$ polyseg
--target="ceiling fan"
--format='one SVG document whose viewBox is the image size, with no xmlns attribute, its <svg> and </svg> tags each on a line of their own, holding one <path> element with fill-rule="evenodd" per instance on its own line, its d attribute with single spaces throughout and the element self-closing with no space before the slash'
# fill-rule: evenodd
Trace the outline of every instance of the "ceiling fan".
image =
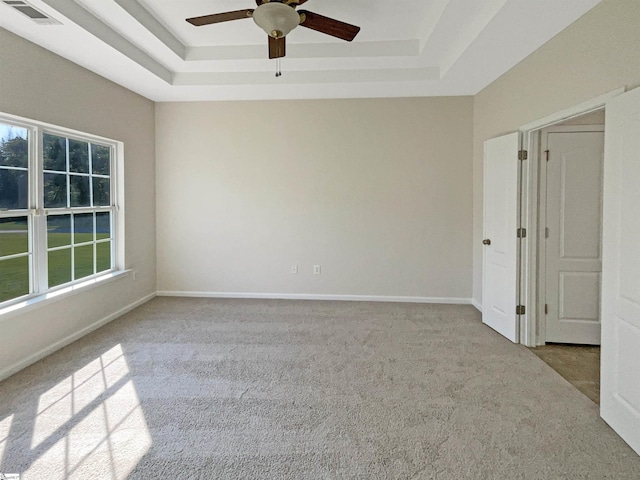
<svg viewBox="0 0 640 480">
<path fill-rule="evenodd" d="M 352 41 L 360 31 L 360 27 L 349 24 L 305 10 L 296 11 L 297 6 L 304 4 L 308 0 L 256 0 L 258 8 L 233 11 L 190 18 L 185 20 L 195 26 L 201 26 L 247 18 L 253 18 L 256 24 L 268 34 L 269 58 L 274 59 L 284 57 L 286 53 L 286 35 L 299 25 L 347 41 Z"/>
</svg>

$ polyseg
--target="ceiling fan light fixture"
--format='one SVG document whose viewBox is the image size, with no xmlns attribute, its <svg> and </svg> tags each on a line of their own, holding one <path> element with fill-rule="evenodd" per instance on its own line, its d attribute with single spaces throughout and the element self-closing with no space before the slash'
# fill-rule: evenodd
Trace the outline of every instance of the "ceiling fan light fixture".
<svg viewBox="0 0 640 480">
<path fill-rule="evenodd" d="M 253 18 L 256 24 L 270 36 L 274 38 L 280 38 L 284 37 L 300 24 L 300 17 L 293 7 L 283 3 L 273 2 L 261 4 L 253 13 Z"/>
</svg>

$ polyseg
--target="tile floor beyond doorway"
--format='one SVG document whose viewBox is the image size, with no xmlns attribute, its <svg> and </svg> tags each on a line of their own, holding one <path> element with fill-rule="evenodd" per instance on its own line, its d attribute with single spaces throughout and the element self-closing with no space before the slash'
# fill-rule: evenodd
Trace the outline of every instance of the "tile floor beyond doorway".
<svg viewBox="0 0 640 480">
<path fill-rule="evenodd" d="M 548 344 L 546 345 L 529 349 L 584 394 L 598 405 L 600 402 L 600 346 L 592 346 L 557 344 Z"/>
</svg>

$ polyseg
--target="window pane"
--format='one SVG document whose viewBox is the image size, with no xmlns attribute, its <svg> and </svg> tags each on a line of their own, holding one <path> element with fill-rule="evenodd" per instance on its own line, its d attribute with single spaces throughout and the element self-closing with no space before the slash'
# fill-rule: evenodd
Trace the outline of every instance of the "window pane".
<svg viewBox="0 0 640 480">
<path fill-rule="evenodd" d="M 74 248 L 75 254 L 74 262 L 75 260 L 74 268 L 75 272 L 74 279 L 76 280 L 93 274 L 93 245 L 86 246 L 78 247 Z"/>
<path fill-rule="evenodd" d="M 5 256 L 28 252 L 28 223 L 26 217 L 17 217 L 13 218 L 8 218 L 0 219 L 0 257 Z"/>
<path fill-rule="evenodd" d="M 104 242 L 96 244 L 96 252 L 97 258 L 96 260 L 97 264 L 97 272 L 108 270 L 111 268 L 111 242 Z"/>
<path fill-rule="evenodd" d="M 25 295 L 29 293 L 29 260 L 27 255 L 23 257 L 6 260 L 0 260 L 0 302 L 2 302 Z"/>
<path fill-rule="evenodd" d="M 105 178 L 99 178 L 93 177 L 93 206 L 110 206 L 110 180 Z"/>
<path fill-rule="evenodd" d="M 71 248 L 67 249 L 54 251 L 48 253 L 48 280 L 50 288 L 59 285 L 66 283 L 71 281 Z"/>
<path fill-rule="evenodd" d="M 43 134 L 43 164 L 45 170 L 52 170 L 66 172 L 66 138 L 48 134 Z"/>
<path fill-rule="evenodd" d="M 69 172 L 89 173 L 89 144 L 85 142 L 69 139 Z"/>
<path fill-rule="evenodd" d="M 91 145 L 92 151 L 92 173 L 95 174 L 110 175 L 110 156 L 111 148 L 93 144 Z"/>
<path fill-rule="evenodd" d="M 96 213 L 96 240 L 111 238 L 111 233 L 110 212 L 105 212 L 103 213 Z"/>
<path fill-rule="evenodd" d="M 44 174 L 44 204 L 45 208 L 62 208 L 67 207 L 67 189 L 66 180 L 67 176 L 63 174 Z"/>
<path fill-rule="evenodd" d="M 94 241 L 93 234 L 93 216 L 92 212 L 87 214 L 76 214 L 73 216 L 74 220 L 74 244 L 90 242 Z"/>
<path fill-rule="evenodd" d="M 27 171 L 17 170 L 9 170 L 0 167 L 0 209 L 24 209 L 28 208 L 28 175 Z"/>
<path fill-rule="evenodd" d="M 52 215 L 47 217 L 47 237 L 48 247 L 51 248 L 69 245 L 71 244 L 71 215 Z"/>
<path fill-rule="evenodd" d="M 89 183 L 89 176 L 82 176 L 70 175 L 70 207 L 79 207 L 90 206 Z"/>
<path fill-rule="evenodd" d="M 0 165 L 28 168 L 28 132 L 26 129 L 0 123 Z"/>
</svg>

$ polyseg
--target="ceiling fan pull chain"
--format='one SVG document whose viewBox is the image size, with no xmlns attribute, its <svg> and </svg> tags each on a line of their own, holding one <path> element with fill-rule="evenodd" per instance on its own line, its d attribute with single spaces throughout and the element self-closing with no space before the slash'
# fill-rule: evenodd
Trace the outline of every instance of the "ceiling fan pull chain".
<svg viewBox="0 0 640 480">
<path fill-rule="evenodd" d="M 279 77 L 282 75 L 281 68 L 281 60 L 282 59 L 278 58 L 276 60 L 276 71 L 275 75 L 277 79 Z"/>
</svg>

